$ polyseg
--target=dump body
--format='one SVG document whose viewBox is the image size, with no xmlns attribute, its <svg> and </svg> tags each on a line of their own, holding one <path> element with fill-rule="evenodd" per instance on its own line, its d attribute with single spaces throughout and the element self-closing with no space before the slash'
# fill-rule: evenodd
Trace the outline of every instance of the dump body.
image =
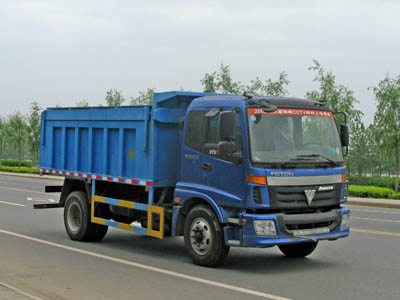
<svg viewBox="0 0 400 300">
<path fill-rule="evenodd" d="M 178 127 L 179 119 L 185 116 L 187 107 L 193 99 L 208 94 L 198 93 L 172 92 L 156 94 L 152 106 L 103 107 L 83 108 L 61 108 L 47 109 L 42 116 L 41 149 L 41 159 L 40 164 L 42 171 L 63 175 L 72 173 L 76 176 L 95 178 L 104 178 L 123 183 L 134 183 L 142 185 L 163 186 L 174 186 L 178 179 L 178 173 L 180 146 Z"/>
</svg>

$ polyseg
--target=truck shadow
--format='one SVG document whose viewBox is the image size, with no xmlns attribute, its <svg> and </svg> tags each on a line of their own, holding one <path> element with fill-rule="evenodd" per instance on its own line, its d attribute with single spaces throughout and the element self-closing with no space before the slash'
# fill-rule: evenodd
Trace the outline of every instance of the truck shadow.
<svg viewBox="0 0 400 300">
<path fill-rule="evenodd" d="M 291 273 L 298 270 L 304 272 L 333 268 L 338 267 L 337 263 L 332 263 L 329 259 L 325 260 L 316 257 L 319 255 L 312 254 L 306 258 L 287 258 L 275 248 L 267 248 L 265 249 L 256 249 L 257 253 L 248 249 L 231 249 L 231 252 L 225 262 L 221 267 L 226 270 L 233 270 L 251 273 L 272 273 L 276 274 L 281 273 Z"/>
<path fill-rule="evenodd" d="M 146 236 L 114 231 L 115 232 L 110 233 L 100 242 L 102 246 L 111 250 L 117 250 L 127 252 L 134 254 L 144 255 L 150 257 L 171 259 L 182 262 L 189 262 L 190 260 L 186 252 L 184 245 L 183 238 L 166 238 L 162 240 Z"/>
<path fill-rule="evenodd" d="M 232 270 L 249 273 L 258 273 L 262 274 L 275 273 L 289 273 L 298 270 L 303 272 L 340 267 L 336 263 L 332 263 L 329 259 L 325 260 L 318 257 L 318 250 L 308 258 L 304 258 L 296 259 L 284 257 L 276 248 L 253 249 L 245 248 L 231 248 L 230 253 L 224 263 L 217 268 L 223 270 Z M 168 238 L 160 240 L 149 237 L 126 234 L 118 232 L 111 232 L 101 243 L 102 247 L 112 250 L 116 250 L 129 253 L 135 255 L 145 256 L 162 260 L 166 259 L 170 262 L 193 265 L 184 246 L 183 238 Z M 132 257 L 133 261 L 136 258 Z"/>
</svg>

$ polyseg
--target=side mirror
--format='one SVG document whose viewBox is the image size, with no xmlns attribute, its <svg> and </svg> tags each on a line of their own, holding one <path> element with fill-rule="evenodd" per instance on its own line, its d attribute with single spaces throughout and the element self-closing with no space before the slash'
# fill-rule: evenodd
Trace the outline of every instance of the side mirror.
<svg viewBox="0 0 400 300">
<path fill-rule="evenodd" d="M 220 140 L 223 141 L 231 141 L 235 139 L 235 131 L 236 113 L 232 111 L 224 111 L 220 113 L 219 126 L 219 132 Z"/>
<path fill-rule="evenodd" d="M 222 157 L 231 161 L 236 165 L 241 164 L 243 160 L 242 154 L 239 152 L 235 152 L 235 142 L 229 141 L 221 141 L 218 145 L 218 149 L 220 153 L 221 157 Z"/>
<path fill-rule="evenodd" d="M 340 125 L 340 137 L 341 143 L 343 147 L 347 147 L 349 144 L 349 138 L 348 127 L 345 125 Z"/>
<path fill-rule="evenodd" d="M 218 145 L 218 149 L 221 154 L 221 155 L 226 156 L 230 156 L 234 152 L 235 146 L 234 142 L 225 141 L 221 141 Z"/>
</svg>

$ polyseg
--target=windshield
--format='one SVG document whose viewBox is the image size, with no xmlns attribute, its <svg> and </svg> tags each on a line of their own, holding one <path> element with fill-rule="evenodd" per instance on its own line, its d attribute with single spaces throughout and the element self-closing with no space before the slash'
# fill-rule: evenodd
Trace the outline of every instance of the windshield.
<svg viewBox="0 0 400 300">
<path fill-rule="evenodd" d="M 270 113 L 264 112 L 262 108 L 248 108 L 248 116 L 251 152 L 251 158 L 254 163 L 281 163 L 294 162 L 305 163 L 328 162 L 332 160 L 336 162 L 342 162 L 343 158 L 340 141 L 333 114 L 334 113 L 320 110 L 279 108 L 274 112 Z"/>
</svg>

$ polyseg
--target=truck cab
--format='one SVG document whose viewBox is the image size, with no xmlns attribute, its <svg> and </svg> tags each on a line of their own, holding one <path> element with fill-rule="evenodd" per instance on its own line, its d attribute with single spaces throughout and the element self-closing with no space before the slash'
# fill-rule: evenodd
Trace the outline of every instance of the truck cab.
<svg viewBox="0 0 400 300">
<path fill-rule="evenodd" d="M 269 247 L 277 245 L 288 256 L 306 256 L 314 250 L 319 240 L 334 240 L 349 235 L 349 209 L 340 206 L 347 201 L 347 184 L 342 148 L 348 144 L 347 128 L 342 125 L 340 137 L 333 113 L 322 103 L 309 100 L 275 97 L 209 96 L 195 99 L 188 108 L 182 139 L 180 178 L 176 186 L 174 197 L 175 201 L 174 212 L 182 211 L 179 215 L 186 220 L 185 224 L 179 223 L 173 234 L 184 233 L 192 259 L 202 264 L 213 247 L 211 237 L 219 234 L 211 232 L 212 222 L 205 217 L 188 218 L 193 207 L 204 205 L 216 216 L 223 232 L 224 244 L 228 246 Z"/>
</svg>

